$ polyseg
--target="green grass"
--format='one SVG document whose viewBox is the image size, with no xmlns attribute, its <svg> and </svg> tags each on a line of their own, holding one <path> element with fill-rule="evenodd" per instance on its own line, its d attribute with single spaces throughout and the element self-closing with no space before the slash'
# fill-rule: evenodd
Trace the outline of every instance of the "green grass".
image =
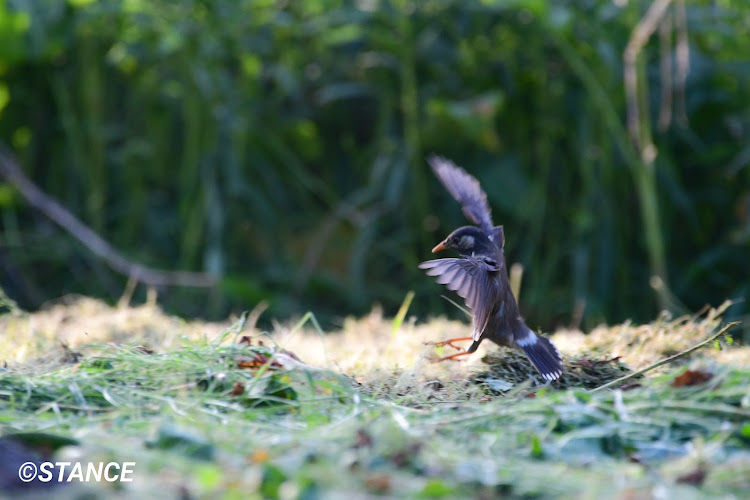
<svg viewBox="0 0 750 500">
<path fill-rule="evenodd" d="M 55 490 L 58 497 L 74 497 L 87 492 L 102 496 L 174 498 L 183 495 L 199 498 L 360 498 L 367 494 L 406 498 L 496 498 L 500 496 L 538 498 L 741 498 L 750 487 L 750 369 L 707 356 L 682 362 L 713 375 L 707 383 L 677 388 L 671 384 L 686 366 L 672 366 L 638 380 L 638 385 L 628 390 L 602 391 L 536 385 L 533 380 L 508 382 L 511 387 L 500 395 L 486 380 L 488 367 L 482 363 L 481 373 L 466 371 L 457 363 L 424 381 L 402 367 L 353 375 L 299 364 L 287 353 L 264 346 L 236 343 L 240 333 L 230 329 L 223 334 L 187 339 L 159 353 L 139 347 L 99 343 L 58 351 L 0 370 L 0 427 L 3 435 L 20 433 L 53 443 L 52 435 L 75 439 L 76 445 L 59 448 L 55 460 L 136 461 L 133 483 L 76 485 Z M 393 336 L 391 324 L 367 325 L 367 318 L 350 323 L 349 328 L 381 331 L 385 337 Z M 290 333 L 310 340 L 319 334 L 294 330 Z M 584 365 L 582 356 L 571 357 L 570 363 Z M 506 352 L 506 366 L 515 359 Z"/>
</svg>

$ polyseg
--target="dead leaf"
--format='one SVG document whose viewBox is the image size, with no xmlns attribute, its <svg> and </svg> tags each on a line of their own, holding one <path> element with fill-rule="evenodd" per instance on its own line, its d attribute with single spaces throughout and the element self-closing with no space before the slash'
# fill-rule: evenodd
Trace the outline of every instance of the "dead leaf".
<svg viewBox="0 0 750 500">
<path fill-rule="evenodd" d="M 391 481 L 389 476 L 385 475 L 375 475 L 377 476 L 372 476 L 365 479 L 365 484 L 368 490 L 373 493 L 380 494 L 385 494 L 389 492 L 391 488 Z"/>
<path fill-rule="evenodd" d="M 704 481 L 707 474 L 706 470 L 702 468 L 699 468 L 691 472 L 680 476 L 679 476 L 676 481 L 683 484 L 689 484 L 694 486 L 698 486 L 702 485 Z"/>
<path fill-rule="evenodd" d="M 60 341 L 60 345 L 64 351 L 61 357 L 61 362 L 65 363 L 74 364 L 79 362 L 83 356 L 81 353 L 71 349 L 67 343 L 63 341 Z"/>
<path fill-rule="evenodd" d="M 681 387 L 699 385 L 705 383 L 713 377 L 713 374 L 708 372 L 695 370 L 686 370 L 685 372 L 675 378 L 671 384 L 672 387 Z"/>
<path fill-rule="evenodd" d="M 235 358 L 235 363 L 238 368 L 256 370 L 267 364 L 271 357 L 257 351 L 252 357 L 242 356 Z M 271 370 L 278 369 L 282 369 L 283 367 L 281 363 L 274 359 L 268 368 Z"/>
<path fill-rule="evenodd" d="M 354 446 L 355 448 L 368 447 L 372 446 L 373 442 L 372 438 L 368 432 L 360 428 L 357 433 L 356 441 Z"/>
<path fill-rule="evenodd" d="M 414 458 L 419 452 L 422 446 L 421 443 L 415 442 L 398 451 L 397 451 L 388 457 L 391 462 L 399 468 L 403 468 L 411 464 Z"/>
<path fill-rule="evenodd" d="M 245 390 L 245 388 L 244 384 L 240 381 L 236 381 L 230 393 L 230 396 L 238 396 L 244 394 Z"/>
<path fill-rule="evenodd" d="M 257 464 L 261 464 L 265 463 L 270 459 L 270 455 L 269 451 L 263 448 L 255 449 L 251 454 L 249 458 L 252 463 Z"/>
<path fill-rule="evenodd" d="M 83 358 L 82 354 L 76 351 L 70 350 L 66 350 L 61 357 L 60 360 L 62 363 L 75 364 L 79 362 Z"/>
</svg>

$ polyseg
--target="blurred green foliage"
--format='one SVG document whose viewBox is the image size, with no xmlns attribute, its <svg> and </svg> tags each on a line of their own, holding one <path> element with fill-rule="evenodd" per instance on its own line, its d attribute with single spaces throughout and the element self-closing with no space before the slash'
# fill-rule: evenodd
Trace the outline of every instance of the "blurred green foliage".
<svg viewBox="0 0 750 500">
<path fill-rule="evenodd" d="M 394 314 L 409 289 L 418 291 L 411 310 L 421 313 L 455 310 L 438 296 L 442 291 L 415 268 L 439 239 L 464 221 L 459 208 L 429 171 L 423 157 L 431 151 L 453 159 L 478 177 L 488 193 L 495 221 L 505 225 L 508 260 L 526 266 L 520 304 L 531 325 L 548 328 L 583 318 L 584 327 L 602 320 L 649 319 L 660 305 L 648 282 L 662 251 L 671 293 L 689 308 L 747 297 L 750 289 L 750 43 L 750 3 L 690 1 L 686 6 L 691 66 L 683 102 L 686 121 L 650 131 L 658 152 L 651 175 L 636 181 L 639 158 L 626 139 L 622 52 L 633 30 L 651 1 L 333 0 L 148 0 L 0 0 L 0 137 L 15 153 L 31 178 L 132 259 L 155 267 L 208 271 L 222 278 L 215 290 L 164 289 L 159 296 L 168 307 L 183 314 L 218 316 L 268 300 L 276 318 L 312 310 L 322 317 L 366 312 L 377 301 Z M 2 287 L 27 308 L 72 291 L 116 299 L 125 281 L 0 184 Z M 656 123 L 661 97 L 659 40 L 655 35 L 641 55 L 646 124 Z M 657 213 L 643 213 L 641 202 L 653 196 Z M 747 304 L 739 302 L 728 316 L 746 315 Z"/>
</svg>

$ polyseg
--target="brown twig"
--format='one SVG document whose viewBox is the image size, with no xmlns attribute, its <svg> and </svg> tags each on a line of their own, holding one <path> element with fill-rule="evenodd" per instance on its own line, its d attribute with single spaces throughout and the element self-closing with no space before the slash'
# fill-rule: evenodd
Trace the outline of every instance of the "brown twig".
<svg viewBox="0 0 750 500">
<path fill-rule="evenodd" d="M 137 280 L 132 277 L 129 277 L 124 290 L 117 304 L 117 309 L 124 309 L 128 307 L 131 301 L 137 284 Z"/>
<path fill-rule="evenodd" d="M 589 392 L 594 392 L 615 386 L 625 381 L 641 375 L 658 367 L 671 362 L 695 351 L 716 340 L 726 333 L 732 328 L 740 324 L 740 322 L 730 322 L 715 334 L 702 342 L 686 350 L 672 356 L 665 358 L 642 369 L 595 388 Z"/>
<path fill-rule="evenodd" d="M 673 91 L 672 72 L 672 53 L 671 49 L 673 25 L 671 17 L 667 11 L 659 27 L 660 59 L 661 96 L 658 122 L 659 130 L 663 132 L 669 128 L 671 122 L 672 112 Z"/>
<path fill-rule="evenodd" d="M 77 218 L 56 200 L 46 194 L 27 177 L 4 146 L 0 145 L 0 174 L 9 182 L 14 185 L 30 204 L 67 231 L 93 253 L 101 258 L 115 271 L 143 283 L 154 286 L 173 286 L 210 287 L 216 284 L 216 278 L 206 273 L 160 270 L 135 263 L 126 258 L 110 244 Z"/>
<path fill-rule="evenodd" d="M 655 148 L 650 139 L 644 144 L 644 132 L 641 127 L 637 82 L 638 78 L 636 65 L 639 54 L 664 17 L 672 0 L 655 0 L 633 31 L 623 54 L 624 66 L 624 81 L 626 97 L 627 127 L 633 143 L 640 154 L 643 161 L 647 164 L 651 164 L 655 156 Z"/>
</svg>

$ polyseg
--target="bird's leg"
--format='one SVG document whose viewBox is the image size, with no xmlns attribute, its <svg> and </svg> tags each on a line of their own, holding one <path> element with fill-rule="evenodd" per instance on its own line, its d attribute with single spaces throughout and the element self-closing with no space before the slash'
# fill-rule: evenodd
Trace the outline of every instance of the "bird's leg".
<svg viewBox="0 0 750 500">
<path fill-rule="evenodd" d="M 449 355 L 445 356 L 432 360 L 436 363 L 448 360 L 457 361 L 456 357 L 457 358 L 461 356 L 472 354 L 472 353 L 467 351 L 464 351 L 456 353 Z"/>
<path fill-rule="evenodd" d="M 435 342 L 425 342 L 424 345 L 432 345 L 438 347 L 449 345 L 457 350 L 461 350 L 461 348 L 453 344 L 453 342 L 463 341 L 474 340 L 473 337 L 462 337 L 449 339 L 443 341 Z"/>
</svg>

